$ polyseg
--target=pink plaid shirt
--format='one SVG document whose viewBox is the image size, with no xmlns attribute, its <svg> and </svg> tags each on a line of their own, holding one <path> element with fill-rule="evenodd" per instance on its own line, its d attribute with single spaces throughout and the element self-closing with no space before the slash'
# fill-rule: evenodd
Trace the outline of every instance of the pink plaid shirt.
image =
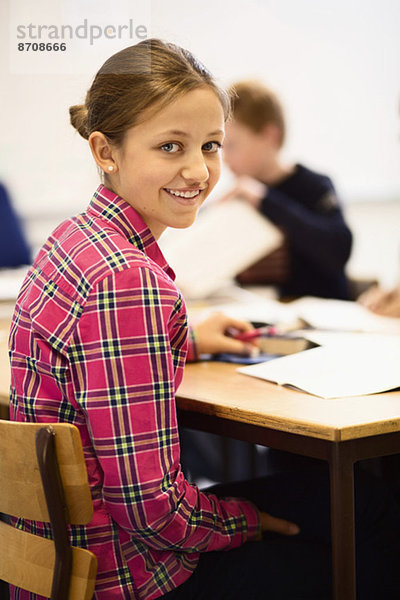
<svg viewBox="0 0 400 600">
<path fill-rule="evenodd" d="M 147 600 L 155 599 L 183 583 L 195 569 L 201 552 L 233 548 L 256 536 L 259 526 L 257 513 L 251 503 L 235 499 L 221 499 L 200 492 L 196 486 L 187 482 L 181 469 L 175 398 L 175 392 L 181 381 L 188 347 L 187 313 L 184 301 L 173 281 L 174 277 L 149 229 L 135 210 L 121 198 L 103 186 L 99 186 L 86 212 L 68 220 L 58 227 L 42 248 L 21 289 L 14 314 L 10 337 L 12 375 L 11 396 L 11 415 L 14 420 L 44 422 L 68 421 L 78 427 L 82 439 L 94 506 L 94 516 L 89 525 L 70 527 L 71 540 L 74 545 L 90 549 L 99 557 L 95 596 L 98 600 L 128 599 Z M 49 525 L 24 521 L 20 526 L 51 538 Z M 11 597 L 25 600 L 33 596 L 14 589 Z"/>
</svg>

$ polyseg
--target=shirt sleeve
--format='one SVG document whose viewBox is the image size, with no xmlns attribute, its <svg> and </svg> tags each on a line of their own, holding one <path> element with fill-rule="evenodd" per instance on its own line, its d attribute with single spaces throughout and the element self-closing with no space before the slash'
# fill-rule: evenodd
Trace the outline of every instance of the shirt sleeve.
<svg viewBox="0 0 400 600">
<path fill-rule="evenodd" d="M 187 362 L 195 362 L 199 360 L 199 355 L 197 345 L 197 338 L 196 333 L 193 327 L 189 325 L 188 330 L 188 348 L 187 359 L 186 357 Z"/>
<path fill-rule="evenodd" d="M 272 187 L 262 201 L 261 212 L 277 225 L 284 229 L 293 248 L 300 255 L 304 256 L 313 263 L 319 265 L 329 272 L 336 273 L 342 270 L 350 255 L 352 243 L 352 235 L 344 220 L 333 185 L 327 176 L 317 182 L 319 187 L 312 204 L 305 205 L 294 199 L 289 195 Z"/>
<path fill-rule="evenodd" d="M 236 499 L 221 500 L 212 495 L 207 495 L 186 481 L 180 467 L 180 451 L 175 400 L 176 377 L 185 362 L 187 339 L 186 311 L 174 285 L 147 267 L 138 267 L 115 273 L 101 281 L 90 295 L 72 340 L 69 351 L 76 402 L 84 409 L 93 445 L 104 475 L 103 495 L 106 508 L 114 521 L 135 538 L 156 549 L 208 551 L 238 546 L 258 533 L 259 526 L 258 512 L 250 502 Z"/>
</svg>

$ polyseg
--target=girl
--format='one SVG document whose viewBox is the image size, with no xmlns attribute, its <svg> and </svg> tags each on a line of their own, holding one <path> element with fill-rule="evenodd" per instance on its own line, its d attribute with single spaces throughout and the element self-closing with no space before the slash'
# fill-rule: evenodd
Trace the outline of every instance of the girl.
<svg viewBox="0 0 400 600">
<path fill-rule="evenodd" d="M 90 549 L 99 557 L 95 596 L 97 600 L 176 598 L 329 598 L 329 512 L 323 491 L 317 509 L 308 483 L 291 480 L 300 495 L 313 498 L 310 541 L 302 540 L 295 523 L 269 516 L 247 500 L 202 492 L 187 482 L 181 469 L 175 398 L 187 355 L 194 360 L 202 352 L 230 351 L 247 352 L 243 344 L 224 335 L 229 326 L 244 332 L 251 325 L 216 315 L 188 333 L 185 303 L 173 281 L 174 275 L 161 253 L 156 241 L 166 227 L 188 227 L 220 175 L 220 154 L 229 107 L 228 99 L 206 70 L 189 52 L 158 40 L 148 40 L 113 55 L 98 72 L 82 106 L 70 108 L 71 123 L 88 142 L 104 181 L 94 194 L 87 211 L 61 224 L 41 249 L 21 289 L 14 314 L 10 338 L 12 373 L 11 412 L 14 420 L 46 422 L 67 421 L 80 428 L 94 504 L 94 518 L 87 527 L 71 527 L 71 543 Z M 236 496 L 246 496 L 292 520 L 305 517 L 289 508 L 298 505 L 292 488 L 278 478 L 232 489 Z M 269 530 L 293 536 L 291 542 L 280 536 L 254 544 L 244 542 L 259 539 Z M 24 522 L 20 526 L 47 536 L 52 535 L 45 524 Z M 29 599 L 31 595 L 12 589 L 12 598 Z"/>
</svg>

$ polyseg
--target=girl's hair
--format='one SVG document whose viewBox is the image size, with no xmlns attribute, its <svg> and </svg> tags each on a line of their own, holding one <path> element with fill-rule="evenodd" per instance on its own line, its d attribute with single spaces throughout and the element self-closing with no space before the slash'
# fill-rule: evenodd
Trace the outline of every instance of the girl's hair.
<svg viewBox="0 0 400 600">
<path fill-rule="evenodd" d="M 220 101 L 227 119 L 230 113 L 230 99 L 228 93 L 219 87 L 209 71 L 188 51 L 171 43 L 167 43 L 157 39 L 149 39 L 126 48 L 110 57 L 100 69 L 86 95 L 85 104 L 72 106 L 69 109 L 71 124 L 86 140 L 93 131 L 100 131 L 116 146 L 121 146 L 125 132 L 139 121 L 143 111 L 153 106 L 159 110 L 191 90 L 207 87 L 214 91 Z"/>
<path fill-rule="evenodd" d="M 250 80 L 238 82 L 230 87 L 229 92 L 232 99 L 232 110 L 233 118 L 250 128 L 253 132 L 258 133 L 267 125 L 273 123 L 278 127 L 281 133 L 281 146 L 284 141 L 286 130 L 284 115 L 282 106 L 276 94 L 270 89 L 257 81 Z"/>
</svg>

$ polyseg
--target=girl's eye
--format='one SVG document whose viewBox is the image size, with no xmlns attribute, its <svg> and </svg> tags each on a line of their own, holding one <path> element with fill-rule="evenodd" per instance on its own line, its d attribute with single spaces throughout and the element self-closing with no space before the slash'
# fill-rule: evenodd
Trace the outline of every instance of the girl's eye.
<svg viewBox="0 0 400 600">
<path fill-rule="evenodd" d="M 174 153 L 180 150 L 179 144 L 170 142 L 170 143 L 163 144 L 161 147 L 162 150 L 168 153 Z"/>
<path fill-rule="evenodd" d="M 220 142 L 214 141 L 212 142 L 208 142 L 203 145 L 203 150 L 207 152 L 216 152 L 222 148 L 222 144 Z"/>
</svg>

